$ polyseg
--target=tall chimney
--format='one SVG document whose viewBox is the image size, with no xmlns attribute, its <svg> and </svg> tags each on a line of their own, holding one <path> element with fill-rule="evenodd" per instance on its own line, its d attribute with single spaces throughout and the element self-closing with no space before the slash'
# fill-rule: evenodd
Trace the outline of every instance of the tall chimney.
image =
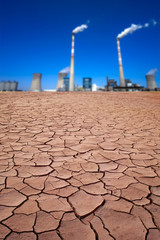
<svg viewBox="0 0 160 240">
<path fill-rule="evenodd" d="M 145 75 L 147 82 L 147 89 L 151 90 L 155 90 L 157 87 L 155 80 L 155 78 L 154 74 L 147 74 Z"/>
<path fill-rule="evenodd" d="M 37 92 L 42 91 L 41 86 L 41 80 L 42 74 L 38 73 L 33 73 L 33 77 L 31 86 L 29 91 L 33 91 Z"/>
<path fill-rule="evenodd" d="M 71 54 L 71 58 L 70 73 L 69 87 L 69 91 L 74 91 L 74 43 L 75 35 L 76 34 L 72 33 L 72 45 Z"/>
<path fill-rule="evenodd" d="M 117 42 L 118 56 L 119 67 L 119 71 L 120 85 L 121 87 L 125 87 L 125 83 L 123 69 L 122 60 L 121 56 L 120 43 L 119 38 L 117 38 Z"/>
</svg>

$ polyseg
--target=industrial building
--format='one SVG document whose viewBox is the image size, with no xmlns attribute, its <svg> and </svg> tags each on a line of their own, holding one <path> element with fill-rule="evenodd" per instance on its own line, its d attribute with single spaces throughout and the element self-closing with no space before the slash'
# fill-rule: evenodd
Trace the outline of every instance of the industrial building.
<svg viewBox="0 0 160 240">
<path fill-rule="evenodd" d="M 120 86 L 122 85 L 118 86 L 117 83 L 118 82 L 113 79 L 108 79 L 108 75 L 107 77 L 107 85 L 105 86 L 105 90 L 108 91 L 142 91 L 144 87 L 143 87 L 138 84 L 133 84 L 131 80 L 129 79 L 124 79 L 125 85 L 126 86 Z"/>
<path fill-rule="evenodd" d="M 17 91 L 18 89 L 18 82 L 16 81 L 1 81 L 0 84 L 0 91 Z"/>
<path fill-rule="evenodd" d="M 86 91 L 92 91 L 92 78 L 83 78 L 83 89 Z"/>
<path fill-rule="evenodd" d="M 69 80 L 71 80 L 67 77 L 64 77 L 63 80 L 63 91 L 69 91 Z"/>
</svg>

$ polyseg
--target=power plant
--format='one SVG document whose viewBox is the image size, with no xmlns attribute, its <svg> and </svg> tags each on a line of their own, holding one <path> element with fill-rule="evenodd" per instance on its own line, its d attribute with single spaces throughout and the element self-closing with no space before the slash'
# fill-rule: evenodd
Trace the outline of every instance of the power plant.
<svg viewBox="0 0 160 240">
<path fill-rule="evenodd" d="M 125 87 L 125 82 L 123 70 L 122 59 L 121 55 L 120 42 L 118 36 L 117 38 L 117 44 L 118 56 L 119 70 L 119 75 L 120 83 L 120 87 Z"/>
<path fill-rule="evenodd" d="M 18 82 L 16 81 L 3 81 L 1 82 L 0 83 L 0 91 L 17 91 L 18 87 Z"/>
<path fill-rule="evenodd" d="M 150 90 L 155 90 L 157 87 L 155 80 L 155 76 L 153 75 L 145 75 L 147 82 L 147 89 Z"/>
<path fill-rule="evenodd" d="M 75 38 L 75 34 L 79 32 L 81 32 L 85 29 L 89 27 L 88 26 L 84 24 L 83 25 L 76 27 L 72 32 L 72 42 L 71 55 L 71 59 L 70 70 L 70 74 L 69 87 L 69 91 L 74 91 L 74 52 Z"/>
<path fill-rule="evenodd" d="M 147 83 L 147 87 L 145 88 L 136 83 L 132 83 L 129 79 L 125 79 L 124 76 L 122 60 L 120 44 L 120 39 L 129 34 L 131 34 L 135 31 L 139 29 L 146 28 L 149 26 L 149 23 L 146 23 L 142 25 L 131 24 L 131 26 L 125 29 L 120 33 L 116 36 L 117 46 L 118 55 L 119 75 L 119 86 L 114 79 L 107 79 L 107 84 L 105 87 L 106 91 L 141 91 L 148 90 L 155 91 L 160 90 L 157 86 L 155 80 L 155 74 L 158 69 L 152 69 L 145 75 Z M 94 83 L 92 87 L 92 78 L 83 78 L 83 86 L 76 86 L 74 80 L 74 64 L 75 42 L 75 34 L 83 31 L 89 27 L 85 24 L 77 27 L 72 31 L 71 57 L 70 66 L 65 68 L 58 73 L 58 80 L 56 90 L 54 89 L 51 91 L 86 91 L 104 90 L 103 87 L 95 87 Z M 42 73 L 33 73 L 32 82 L 29 91 L 38 92 L 42 91 L 41 84 Z M 18 82 L 14 81 L 0 81 L 0 91 L 17 91 L 18 86 Z M 67 76 L 70 72 L 70 76 L 68 78 Z M 52 90 L 48 89 L 44 91 L 50 91 Z"/>
<path fill-rule="evenodd" d="M 155 75 L 158 70 L 155 68 L 156 69 L 152 69 L 145 75 L 147 82 L 147 88 L 148 90 L 152 90 L 152 91 L 157 89 L 157 86 L 155 80 Z"/>
<path fill-rule="evenodd" d="M 74 91 L 74 47 L 75 35 L 76 34 L 72 33 L 72 44 L 71 53 L 71 57 L 70 72 L 70 76 L 69 87 L 69 91 Z"/>
<path fill-rule="evenodd" d="M 70 68 L 68 67 L 64 68 L 66 69 L 61 70 L 58 74 L 58 80 L 56 90 L 58 91 L 62 91 L 64 87 L 64 77 L 65 79 L 70 71 Z"/>
<path fill-rule="evenodd" d="M 41 80 L 42 74 L 38 73 L 33 73 L 33 77 L 31 86 L 29 91 L 33 91 L 38 92 L 42 91 L 41 84 Z"/>
<path fill-rule="evenodd" d="M 133 24 L 131 24 L 131 26 L 125 29 L 120 33 L 118 34 L 117 39 L 117 43 L 118 55 L 119 71 L 120 87 L 121 88 L 125 90 L 125 85 L 126 87 L 125 80 L 123 70 L 122 60 L 121 53 L 120 44 L 120 40 L 118 39 L 124 38 L 122 37 L 129 35 L 127 34 L 131 34 L 135 31 L 139 29 L 145 28 L 149 26 L 149 23 L 147 23 L 143 25 L 137 24 L 139 25 Z"/>
</svg>

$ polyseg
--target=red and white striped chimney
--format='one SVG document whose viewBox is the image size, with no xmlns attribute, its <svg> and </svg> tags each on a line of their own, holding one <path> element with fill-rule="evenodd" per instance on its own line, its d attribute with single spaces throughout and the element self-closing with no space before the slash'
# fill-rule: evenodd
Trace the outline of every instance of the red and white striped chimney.
<svg viewBox="0 0 160 240">
<path fill-rule="evenodd" d="M 72 33 L 72 43 L 71 54 L 71 58 L 70 73 L 69 87 L 69 91 L 74 91 L 74 47 L 75 35 L 76 34 Z"/>
</svg>

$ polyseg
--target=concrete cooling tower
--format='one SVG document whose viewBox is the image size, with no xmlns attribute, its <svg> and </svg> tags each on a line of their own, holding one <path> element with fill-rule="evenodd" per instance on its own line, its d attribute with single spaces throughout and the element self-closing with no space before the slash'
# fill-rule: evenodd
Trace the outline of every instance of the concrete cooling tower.
<svg viewBox="0 0 160 240">
<path fill-rule="evenodd" d="M 18 82 L 16 81 L 9 81 L 5 82 L 7 81 L 4 81 L 0 82 L 0 91 L 17 91 L 18 86 Z"/>
<path fill-rule="evenodd" d="M 29 91 L 33 91 L 38 92 L 42 91 L 41 86 L 41 80 L 42 74 L 38 73 L 33 73 L 33 77 L 31 86 Z"/>
<path fill-rule="evenodd" d="M 67 73 L 58 73 L 58 81 L 56 89 L 58 91 L 63 89 L 63 80 L 64 82 L 63 78 L 66 77 L 67 77 Z"/>
<path fill-rule="evenodd" d="M 155 90 L 157 87 L 155 80 L 155 75 L 153 74 L 151 75 L 147 74 L 145 75 L 147 82 L 147 89 L 151 90 Z"/>
<path fill-rule="evenodd" d="M 66 69 L 61 70 L 58 74 L 58 80 L 56 90 L 58 91 L 62 91 L 64 86 L 64 78 L 67 77 L 68 73 L 70 72 L 70 68 L 68 67 L 64 68 Z"/>
<path fill-rule="evenodd" d="M 12 82 L 8 81 L 6 82 L 5 83 L 5 89 L 3 90 L 7 91 L 10 91 L 10 87 L 11 83 Z"/>
<path fill-rule="evenodd" d="M 0 83 L 0 91 L 4 91 L 5 89 L 5 82 L 3 81 L 1 82 Z"/>
<path fill-rule="evenodd" d="M 18 82 L 14 81 L 12 83 L 11 81 L 10 87 L 10 91 L 17 91 L 18 86 Z"/>
</svg>

